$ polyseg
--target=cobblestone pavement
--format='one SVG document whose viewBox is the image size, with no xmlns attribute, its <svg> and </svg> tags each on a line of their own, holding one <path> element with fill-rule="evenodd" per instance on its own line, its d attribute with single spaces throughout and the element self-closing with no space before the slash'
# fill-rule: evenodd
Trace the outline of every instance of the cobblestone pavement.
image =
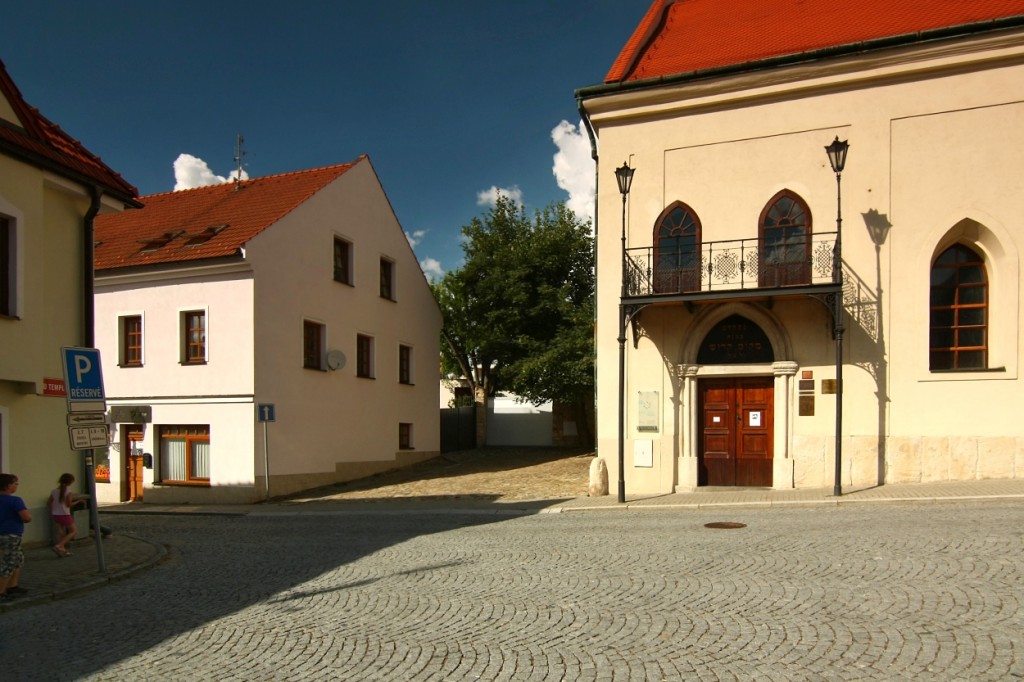
<svg viewBox="0 0 1024 682">
<path fill-rule="evenodd" d="M 4 680 L 851 680 L 1011 680 L 1024 678 L 1024 503 L 991 503 L 857 507 L 518 515 L 465 512 L 270 514 L 240 516 L 118 515 L 116 533 L 133 534 L 168 545 L 168 559 L 144 572 L 76 597 L 0 614 L 0 656 Z M 712 530 L 703 525 L 717 520 L 747 524 L 740 529 Z"/>
</svg>

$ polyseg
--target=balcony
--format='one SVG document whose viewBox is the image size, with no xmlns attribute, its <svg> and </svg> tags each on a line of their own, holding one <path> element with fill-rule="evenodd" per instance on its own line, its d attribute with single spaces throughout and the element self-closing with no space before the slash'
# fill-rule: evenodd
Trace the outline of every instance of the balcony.
<svg viewBox="0 0 1024 682">
<path fill-rule="evenodd" d="M 625 289 L 624 298 L 635 302 L 735 298 L 745 295 L 796 295 L 821 292 L 839 287 L 840 281 L 836 262 L 836 232 L 826 232 L 768 243 L 756 238 L 708 242 L 692 245 L 665 245 L 627 249 L 624 266 Z"/>
</svg>

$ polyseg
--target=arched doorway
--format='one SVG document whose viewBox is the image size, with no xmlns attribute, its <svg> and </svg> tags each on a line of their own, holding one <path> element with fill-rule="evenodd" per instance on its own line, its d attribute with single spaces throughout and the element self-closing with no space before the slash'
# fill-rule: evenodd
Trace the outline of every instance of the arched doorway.
<svg viewBox="0 0 1024 682">
<path fill-rule="evenodd" d="M 773 375 L 763 376 L 728 376 L 700 379 L 698 383 L 697 423 L 700 430 L 698 438 L 698 486 L 740 486 L 771 487 L 773 483 L 774 403 L 775 384 Z M 771 365 L 775 360 L 772 344 L 760 326 L 740 314 L 732 314 L 716 323 L 704 337 L 697 352 L 697 363 L 701 365 Z"/>
</svg>

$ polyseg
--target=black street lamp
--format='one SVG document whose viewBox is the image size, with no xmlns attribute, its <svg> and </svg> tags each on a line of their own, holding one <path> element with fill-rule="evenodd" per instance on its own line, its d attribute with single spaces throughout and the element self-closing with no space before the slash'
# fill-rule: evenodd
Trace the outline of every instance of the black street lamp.
<svg viewBox="0 0 1024 682">
<path fill-rule="evenodd" d="M 839 290 L 835 295 L 833 307 L 835 341 L 836 345 L 836 412 L 835 435 L 835 469 L 834 496 L 841 496 L 842 448 L 843 384 L 842 372 L 843 368 L 843 344 L 844 322 L 842 257 L 841 176 L 844 169 L 849 145 L 847 140 L 842 141 L 836 136 L 835 140 L 825 148 L 831 166 L 836 176 L 837 188 L 837 229 L 833 259 L 833 283 L 839 285 Z"/>
<path fill-rule="evenodd" d="M 635 169 L 630 168 L 627 162 L 615 170 L 618 187 L 622 197 L 621 271 L 621 286 L 619 312 L 619 334 L 618 338 L 619 350 L 618 381 L 618 503 L 625 503 L 624 456 L 624 441 L 625 419 L 624 415 L 625 369 L 626 315 L 624 300 L 627 294 L 626 235 L 626 202 L 630 189 Z"/>
</svg>

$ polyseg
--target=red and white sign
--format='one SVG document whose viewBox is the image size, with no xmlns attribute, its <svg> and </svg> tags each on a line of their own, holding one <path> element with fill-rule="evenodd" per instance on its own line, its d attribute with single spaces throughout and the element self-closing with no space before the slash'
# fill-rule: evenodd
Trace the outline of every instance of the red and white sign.
<svg viewBox="0 0 1024 682">
<path fill-rule="evenodd" d="M 61 378 L 43 378 L 43 395 L 50 396 L 55 396 L 66 397 L 66 389 L 64 380 Z"/>
</svg>

